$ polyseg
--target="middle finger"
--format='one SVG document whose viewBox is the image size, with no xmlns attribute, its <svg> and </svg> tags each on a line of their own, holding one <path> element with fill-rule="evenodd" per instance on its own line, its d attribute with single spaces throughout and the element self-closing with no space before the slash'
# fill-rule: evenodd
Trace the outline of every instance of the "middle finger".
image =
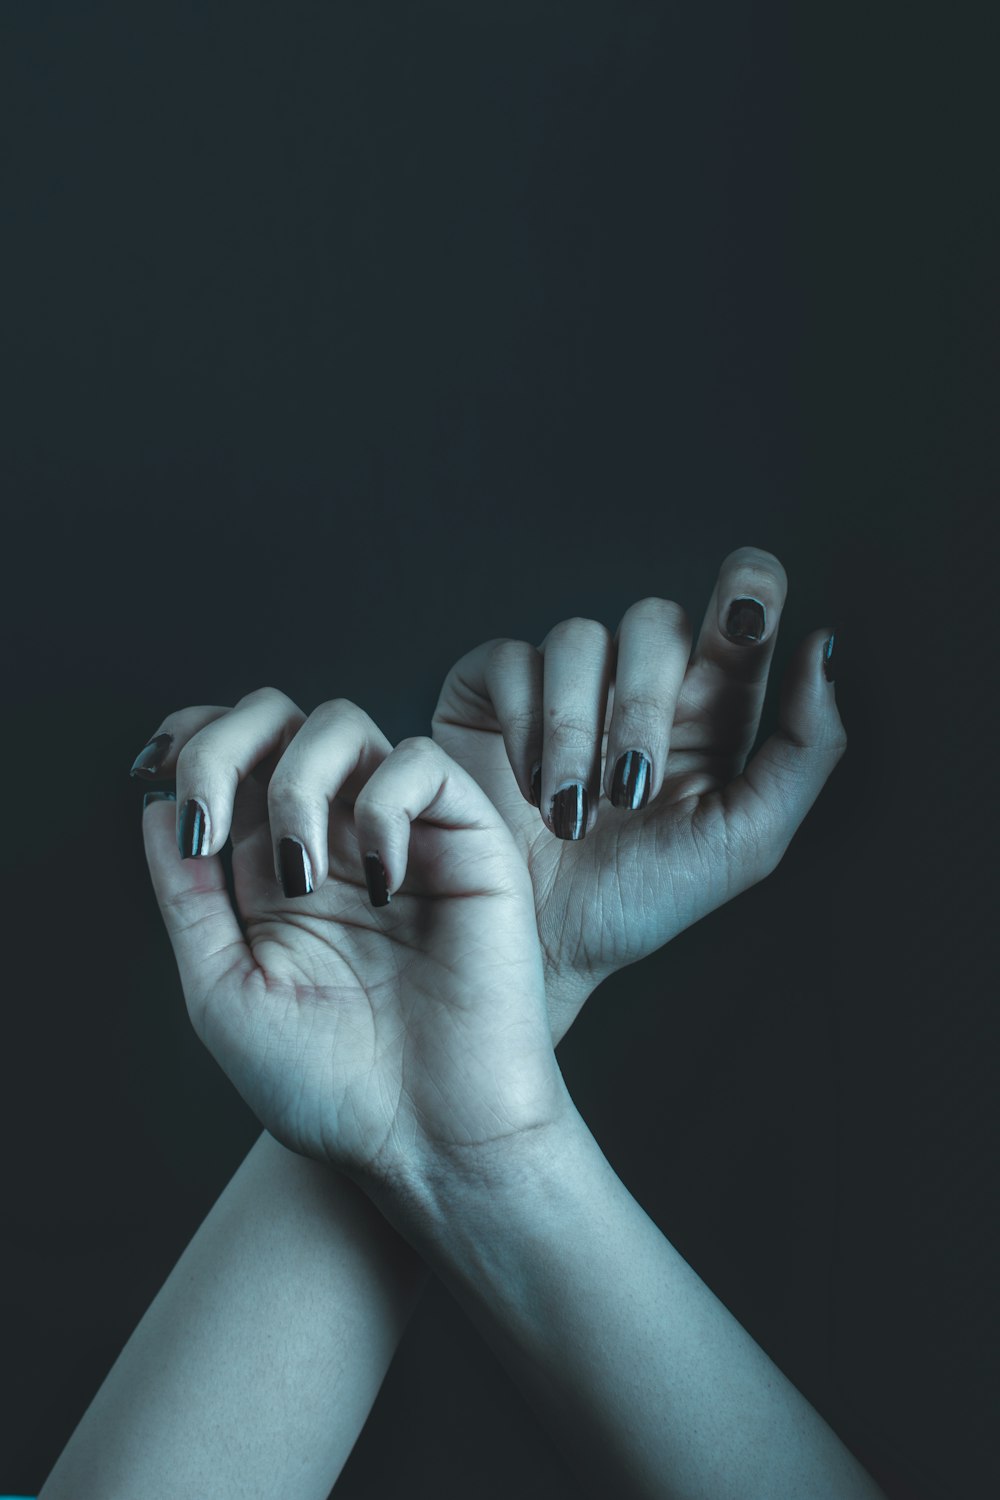
<svg viewBox="0 0 1000 1500">
<path fill-rule="evenodd" d="M 575 618 L 558 623 L 546 636 L 540 647 L 543 657 L 543 741 L 540 802 L 544 822 L 558 838 L 574 841 L 583 838 L 596 819 L 600 785 L 601 753 L 608 695 L 614 660 L 614 644 L 607 628 L 594 620 Z"/>
<path fill-rule="evenodd" d="M 648 597 L 632 605 L 623 616 L 618 632 L 613 715 L 609 728 L 605 777 L 607 795 L 614 806 L 637 811 L 657 796 L 662 786 L 676 705 L 687 667 L 691 641 L 691 628 L 682 607 L 672 601 Z"/>
</svg>

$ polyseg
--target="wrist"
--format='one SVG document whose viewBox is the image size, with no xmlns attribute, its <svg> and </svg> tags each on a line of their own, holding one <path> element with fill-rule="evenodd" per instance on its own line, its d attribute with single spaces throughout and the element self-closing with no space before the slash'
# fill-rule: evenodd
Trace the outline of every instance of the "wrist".
<svg viewBox="0 0 1000 1500">
<path fill-rule="evenodd" d="M 560 1079 L 560 1089 L 544 1119 L 533 1125 L 472 1144 L 437 1146 L 398 1159 L 389 1167 L 369 1176 L 361 1185 L 388 1220 L 415 1246 L 425 1251 L 435 1240 L 468 1230 L 474 1238 L 478 1229 L 499 1214 L 518 1213 L 530 1202 L 538 1200 L 563 1176 L 582 1149 L 596 1149 L 588 1130 Z"/>
<path fill-rule="evenodd" d="M 491 1146 L 490 1151 L 436 1162 L 436 1170 L 412 1176 L 372 1201 L 492 1339 L 499 1338 L 498 1349 L 529 1345 L 541 1356 L 553 1317 L 558 1319 L 569 1288 L 594 1280 L 588 1268 L 595 1253 L 617 1255 L 624 1199 L 632 1203 L 580 1116 L 571 1105 L 561 1119 Z"/>
</svg>

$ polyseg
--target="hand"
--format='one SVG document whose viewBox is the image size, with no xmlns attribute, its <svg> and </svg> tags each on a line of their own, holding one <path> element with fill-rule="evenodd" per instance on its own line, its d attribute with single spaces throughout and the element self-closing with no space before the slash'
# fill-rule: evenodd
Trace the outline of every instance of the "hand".
<svg viewBox="0 0 1000 1500">
<path fill-rule="evenodd" d="M 561 1038 L 593 989 L 608 974 L 654 951 L 686 927 L 772 872 L 847 745 L 824 660 L 828 631 L 813 632 L 799 645 L 783 681 L 777 730 L 746 765 L 758 729 L 787 581 L 777 557 L 743 547 L 725 558 L 692 655 L 690 627 L 680 605 L 646 598 L 628 609 L 613 639 L 599 622 L 575 618 L 554 626 L 539 647 L 513 640 L 489 641 L 458 661 L 446 678 L 434 716 L 432 737 L 475 778 L 502 814 L 531 873 L 553 1033 Z M 597 808 L 602 787 L 609 801 Z"/>
<path fill-rule="evenodd" d="M 247 1102 L 278 1140 L 307 1155 L 330 1160 L 364 1181 L 386 1182 L 443 1155 L 486 1148 L 557 1118 L 568 1102 L 552 1053 L 530 883 L 511 835 L 480 787 L 428 739 L 409 739 L 393 750 L 369 717 L 345 700 L 326 703 L 308 718 L 282 693 L 264 688 L 229 708 L 190 708 L 167 717 L 153 743 L 166 750 L 154 772 L 177 777 L 178 852 L 172 802 L 152 801 L 143 816 L 147 858 L 194 1026 Z M 237 920 L 218 855 L 231 831 Z"/>
</svg>

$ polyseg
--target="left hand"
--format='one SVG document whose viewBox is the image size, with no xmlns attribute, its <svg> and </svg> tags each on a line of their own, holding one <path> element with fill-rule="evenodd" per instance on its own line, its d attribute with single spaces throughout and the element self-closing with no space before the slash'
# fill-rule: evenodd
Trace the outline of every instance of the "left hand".
<svg viewBox="0 0 1000 1500">
<path fill-rule="evenodd" d="M 158 774 L 176 772 L 180 838 L 189 857 L 180 858 L 174 836 L 174 804 L 153 802 L 143 814 L 148 864 L 195 1029 L 267 1129 L 289 1148 L 338 1165 L 367 1186 L 411 1180 L 457 1156 L 464 1162 L 504 1149 L 502 1143 L 560 1119 L 569 1102 L 552 1052 L 530 883 L 510 833 L 476 782 L 428 738 L 405 740 L 394 751 L 365 713 L 341 699 L 321 706 L 308 718 L 282 693 L 263 688 L 230 709 L 190 708 L 167 717 L 159 731 L 172 742 Z M 218 854 L 232 831 L 236 909 L 231 903 Z M 284 895 L 278 876 L 291 856 L 310 890 Z M 374 883 L 366 894 L 367 853 L 378 850 Z"/>
</svg>

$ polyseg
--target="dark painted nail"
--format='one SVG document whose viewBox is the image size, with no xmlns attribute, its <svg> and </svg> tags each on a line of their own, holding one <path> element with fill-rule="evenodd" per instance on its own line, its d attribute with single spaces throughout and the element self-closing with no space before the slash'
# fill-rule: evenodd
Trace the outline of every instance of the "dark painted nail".
<svg viewBox="0 0 1000 1500">
<path fill-rule="evenodd" d="M 625 752 L 616 763 L 611 790 L 611 802 L 614 807 L 638 810 L 644 807 L 648 801 L 652 768 L 649 759 L 639 750 Z"/>
<path fill-rule="evenodd" d="M 832 658 L 835 641 L 835 634 L 831 634 L 824 643 L 822 661 L 824 674 L 827 681 L 832 682 L 835 680 L 832 664 Z"/>
<path fill-rule="evenodd" d="M 166 732 L 155 737 L 143 749 L 136 758 L 130 770 L 130 775 L 134 777 L 155 778 L 159 772 L 161 766 L 168 753 L 174 737 Z"/>
<path fill-rule="evenodd" d="M 143 800 L 143 812 L 152 802 L 163 801 L 176 801 L 176 795 L 174 792 L 165 790 L 152 790 L 145 792 Z"/>
<path fill-rule="evenodd" d="M 207 811 L 203 803 L 195 799 L 188 799 L 181 808 L 178 823 L 178 848 L 182 859 L 200 856 L 207 846 Z"/>
<path fill-rule="evenodd" d="M 587 788 L 581 783 L 574 783 L 557 791 L 552 800 L 550 812 L 551 823 L 553 831 L 558 838 L 573 841 L 582 839 L 586 833 L 589 802 Z"/>
<path fill-rule="evenodd" d="M 299 841 L 285 836 L 279 842 L 279 864 L 282 889 L 286 898 L 297 897 L 310 894 L 313 889 L 309 859 L 304 847 Z"/>
<path fill-rule="evenodd" d="M 364 855 L 364 868 L 369 897 L 373 907 L 382 907 L 390 904 L 391 897 L 388 890 L 387 875 L 381 859 L 377 851 L 370 851 Z"/>
<path fill-rule="evenodd" d="M 757 600 L 747 597 L 741 597 L 731 602 L 724 631 L 730 639 L 737 642 L 762 640 L 765 629 L 765 613 L 763 605 Z"/>
<path fill-rule="evenodd" d="M 536 807 L 540 807 L 541 795 L 541 765 L 535 765 L 532 769 L 530 781 L 530 792 L 532 804 Z"/>
</svg>

